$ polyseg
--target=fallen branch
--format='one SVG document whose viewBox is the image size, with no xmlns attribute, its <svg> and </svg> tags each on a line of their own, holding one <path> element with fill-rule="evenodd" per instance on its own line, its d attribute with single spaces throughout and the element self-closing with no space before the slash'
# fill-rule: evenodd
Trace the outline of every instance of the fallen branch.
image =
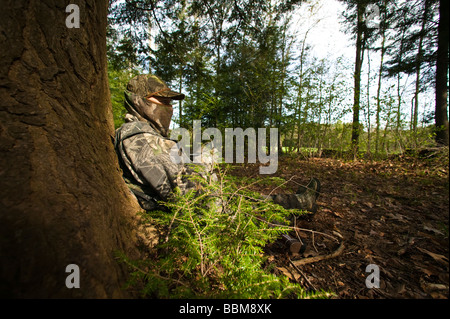
<svg viewBox="0 0 450 319">
<path fill-rule="evenodd" d="M 308 258 L 301 259 L 299 260 L 291 261 L 293 265 L 297 266 L 301 266 L 307 264 L 329 259 L 334 258 L 340 255 L 344 250 L 344 243 L 342 242 L 339 247 L 335 251 L 331 253 L 326 255 L 322 255 Z"/>
<path fill-rule="evenodd" d="M 310 281 L 304 273 L 295 265 L 291 259 L 289 259 L 290 264 L 291 264 L 294 268 L 302 277 L 306 282 L 309 287 L 315 291 L 317 291 L 317 289 Z"/>
</svg>

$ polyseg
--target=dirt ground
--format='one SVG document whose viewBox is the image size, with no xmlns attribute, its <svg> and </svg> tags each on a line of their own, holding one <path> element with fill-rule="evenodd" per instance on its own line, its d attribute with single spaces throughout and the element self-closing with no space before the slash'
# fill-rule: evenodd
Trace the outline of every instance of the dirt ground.
<svg viewBox="0 0 450 319">
<path fill-rule="evenodd" d="M 318 199 L 318 210 L 316 214 L 297 221 L 297 227 L 305 230 L 290 233 L 308 244 L 306 251 L 300 255 L 287 252 L 281 241 L 268 246 L 269 260 L 276 271 L 284 273 L 310 290 L 324 290 L 333 292 L 333 298 L 346 299 L 368 299 L 403 298 L 410 299 L 449 298 L 449 179 L 448 162 L 443 164 L 441 159 L 398 158 L 380 161 L 348 161 L 326 158 L 299 159 L 293 156 L 284 156 L 279 159 L 278 171 L 274 176 L 289 180 L 284 190 L 279 189 L 273 192 L 294 192 L 300 184 L 306 185 L 311 177 L 317 177 L 321 182 L 321 194 Z M 260 178 L 258 164 L 244 164 L 234 168 L 230 174 L 241 177 Z M 366 267 L 371 264 L 378 265 L 380 272 L 380 287 L 369 289 L 366 285 L 366 279 L 373 271 L 366 272 Z M 321 256 L 329 258 L 293 267 L 297 260 L 310 260 Z M 254 185 L 252 189 L 268 194 L 274 187 Z M 345 247 L 334 256 L 340 244 Z"/>
</svg>

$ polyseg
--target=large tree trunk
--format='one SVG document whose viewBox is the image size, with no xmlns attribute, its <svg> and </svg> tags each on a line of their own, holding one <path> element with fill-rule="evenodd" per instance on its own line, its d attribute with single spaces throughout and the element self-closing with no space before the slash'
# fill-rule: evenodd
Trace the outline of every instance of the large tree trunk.
<svg viewBox="0 0 450 319">
<path fill-rule="evenodd" d="M 0 148 L 2 153 L 0 171 L 0 259 L 0 297 L 31 298 L 120 298 L 131 296 L 122 289 L 126 275 L 126 268 L 115 259 L 115 252 L 120 251 L 137 258 L 135 223 L 138 206 L 136 200 L 131 197 L 123 181 L 112 144 L 113 124 L 107 79 L 106 44 L 107 0 L 91 0 L 79 1 L 81 20 L 80 28 L 66 28 L 66 2 L 58 0 L 3 0 L 0 15 L 0 115 Z M 80 288 L 67 289 L 66 284 L 66 267 L 70 264 L 77 264 L 80 270 Z"/>
<path fill-rule="evenodd" d="M 449 136 L 448 107 L 448 89 L 447 84 L 448 80 L 447 73 L 448 75 L 449 43 L 449 31 L 448 27 L 449 23 L 449 3 L 445 0 L 440 0 L 440 17 L 438 31 L 438 45 L 436 73 L 436 94 L 435 117 L 435 122 L 437 131 L 436 136 L 436 142 L 442 145 L 449 145 Z"/>
</svg>

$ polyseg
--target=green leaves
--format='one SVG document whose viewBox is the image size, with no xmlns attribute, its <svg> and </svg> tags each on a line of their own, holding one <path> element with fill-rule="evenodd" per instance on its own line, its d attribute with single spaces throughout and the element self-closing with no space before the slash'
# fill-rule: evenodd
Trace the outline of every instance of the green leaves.
<svg viewBox="0 0 450 319">
<path fill-rule="evenodd" d="M 112 108 L 115 127 L 116 128 L 120 127 L 124 122 L 124 119 L 127 112 L 124 106 L 124 92 L 126 88 L 128 81 L 132 78 L 140 73 L 140 70 L 136 69 L 126 70 L 116 70 L 111 65 L 108 74 Z"/>
<path fill-rule="evenodd" d="M 280 234 L 287 232 L 289 228 L 274 224 L 284 222 L 292 212 L 263 199 L 260 195 L 249 191 L 245 187 L 238 188 L 228 180 L 224 171 L 218 167 L 216 182 L 210 175 L 205 179 L 198 176 L 192 177 L 203 186 L 197 191 L 193 190 L 184 195 L 178 192 L 170 203 L 166 204 L 170 212 L 148 212 L 147 216 L 151 223 L 161 230 L 160 242 L 157 248 L 157 255 L 153 259 L 138 262 L 141 266 L 134 266 L 134 278 L 143 285 L 142 294 L 146 296 L 165 298 L 279 298 L 291 296 L 304 296 L 305 292 L 299 284 L 290 284 L 286 278 L 275 275 L 263 267 L 265 259 L 263 247 L 279 238 Z"/>
</svg>

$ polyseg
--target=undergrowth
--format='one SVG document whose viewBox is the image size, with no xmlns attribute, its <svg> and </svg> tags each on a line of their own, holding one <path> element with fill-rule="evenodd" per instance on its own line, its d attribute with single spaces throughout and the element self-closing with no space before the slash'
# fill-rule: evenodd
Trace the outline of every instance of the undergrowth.
<svg viewBox="0 0 450 319">
<path fill-rule="evenodd" d="M 177 189 L 174 198 L 170 203 L 164 203 L 168 211 L 154 211 L 146 213 L 147 222 L 157 228 L 160 233 L 159 242 L 152 257 L 145 260 L 131 261 L 122 254 L 120 258 L 132 268 L 132 275 L 129 284 L 140 289 L 142 296 L 146 298 L 250 298 L 255 299 L 278 298 L 323 298 L 329 295 L 324 292 L 307 293 L 300 284 L 290 282 L 286 276 L 274 274 L 270 267 L 263 267 L 266 257 L 263 250 L 266 245 L 278 239 L 280 235 L 289 231 L 288 227 L 282 226 L 292 213 L 301 214 L 300 211 L 287 210 L 263 198 L 260 194 L 249 191 L 246 187 L 237 187 L 233 181 L 227 178 L 226 169 L 216 168 L 216 174 L 203 178 L 199 176 L 190 176 L 200 187 L 183 195 Z"/>
</svg>

